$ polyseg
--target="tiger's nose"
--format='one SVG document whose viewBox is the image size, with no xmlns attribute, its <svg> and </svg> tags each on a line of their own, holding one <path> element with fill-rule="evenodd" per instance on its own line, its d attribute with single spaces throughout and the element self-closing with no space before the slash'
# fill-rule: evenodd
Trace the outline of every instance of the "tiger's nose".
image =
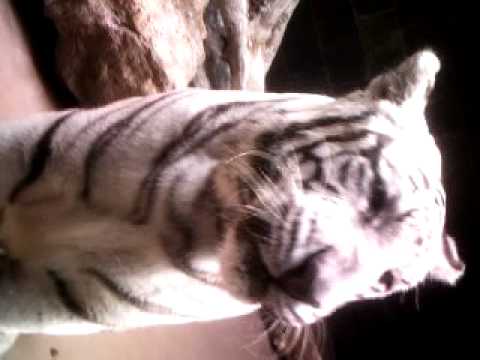
<svg viewBox="0 0 480 360">
<path fill-rule="evenodd" d="M 293 299 L 306 303 L 315 307 L 319 306 L 318 302 L 315 298 L 316 288 L 316 280 L 318 277 L 319 260 L 324 251 L 319 251 L 305 259 L 301 264 L 287 271 L 278 278 L 276 282 L 277 286 L 285 293 Z"/>
</svg>

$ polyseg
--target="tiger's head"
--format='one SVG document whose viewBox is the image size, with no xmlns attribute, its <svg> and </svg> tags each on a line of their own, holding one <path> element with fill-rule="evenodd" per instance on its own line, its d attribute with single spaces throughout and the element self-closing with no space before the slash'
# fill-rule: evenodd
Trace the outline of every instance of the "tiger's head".
<svg viewBox="0 0 480 360">
<path fill-rule="evenodd" d="M 322 105 L 315 115 L 307 119 L 289 121 L 288 113 L 282 114 L 287 120 L 277 127 L 261 133 L 255 140 L 255 148 L 244 164 L 250 171 L 236 175 L 229 170 L 230 183 L 236 183 L 227 196 L 237 199 L 236 209 L 226 225 L 226 234 L 221 256 L 222 274 L 229 289 L 234 295 L 269 307 L 280 319 L 296 327 L 315 322 L 346 303 L 367 298 L 384 297 L 394 292 L 408 290 L 429 277 L 453 284 L 463 274 L 464 266 L 458 255 L 454 241 L 445 232 L 445 196 L 441 181 L 441 157 L 424 119 L 425 107 L 441 63 L 431 51 L 425 50 L 415 54 L 395 68 L 374 78 L 366 88 Z"/>
</svg>

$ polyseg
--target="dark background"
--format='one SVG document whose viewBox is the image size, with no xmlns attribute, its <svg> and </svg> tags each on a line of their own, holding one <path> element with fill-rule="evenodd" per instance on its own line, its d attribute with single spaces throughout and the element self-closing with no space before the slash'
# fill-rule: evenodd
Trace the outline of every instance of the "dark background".
<svg viewBox="0 0 480 360">
<path fill-rule="evenodd" d="M 477 297 L 475 283 L 478 273 L 476 241 L 479 234 L 478 218 L 480 214 L 477 167 L 478 162 L 479 126 L 474 107 L 480 102 L 476 89 L 477 67 L 476 10 L 466 1 L 453 2 L 398 0 L 357 1 L 353 0 L 301 0 L 289 25 L 282 45 L 268 76 L 267 87 L 273 91 L 307 91 L 338 95 L 362 86 L 374 75 L 398 62 L 417 49 L 431 47 L 439 56 L 443 64 L 427 112 L 430 127 L 441 149 L 444 160 L 444 178 L 447 194 L 447 231 L 456 237 L 460 253 L 467 265 L 466 275 L 454 289 L 433 283 L 425 283 L 415 292 L 394 296 L 386 300 L 349 305 L 327 319 L 327 343 L 325 347 L 329 359 L 462 359 L 478 357 L 480 340 L 476 327 L 477 309 Z M 61 105 L 67 106 L 76 102 L 55 74 L 54 56 L 56 36 L 55 28 L 43 15 L 42 1 L 23 1 L 12 1 L 29 37 L 33 54 L 42 75 Z"/>
</svg>

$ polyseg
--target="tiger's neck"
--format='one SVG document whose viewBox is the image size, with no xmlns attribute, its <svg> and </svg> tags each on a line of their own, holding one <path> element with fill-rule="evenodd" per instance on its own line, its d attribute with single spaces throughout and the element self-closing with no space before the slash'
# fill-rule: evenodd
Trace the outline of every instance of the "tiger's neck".
<svg viewBox="0 0 480 360">
<path fill-rule="evenodd" d="M 0 135 L 1 164 L 7 170 L 0 176 L 0 209 L 7 207 L 9 218 L 17 221 L 21 229 L 42 229 L 44 234 L 66 235 L 64 241 L 78 241 L 76 231 L 86 223 L 102 226 L 111 219 L 108 229 L 116 234 L 109 241 L 122 242 L 110 246 L 138 246 L 133 239 L 143 237 L 141 233 L 131 236 L 128 228 L 125 235 L 121 234 L 123 226 L 120 222 L 150 229 L 178 267 L 214 273 L 218 267 L 218 252 L 221 247 L 225 209 L 238 203 L 235 176 L 227 170 L 220 176 L 216 175 L 226 162 L 236 161 L 253 149 L 256 135 L 275 125 L 275 117 L 284 118 L 275 113 L 257 116 L 256 107 L 249 104 L 237 103 L 210 106 L 202 105 L 196 115 L 185 116 L 179 106 L 177 121 L 163 121 L 140 115 L 155 101 L 152 97 L 117 103 L 107 108 L 84 111 L 72 111 L 42 115 L 40 120 L 27 120 L 14 124 L 2 125 Z M 89 246 L 103 246 L 104 236 L 89 232 L 86 237 L 94 239 Z M 26 238 L 24 250 L 32 248 Z M 103 116 L 113 113 L 118 108 L 118 116 Z M 121 148 L 115 148 L 114 143 L 123 143 Z M 40 211 L 50 216 L 39 216 Z"/>
<path fill-rule="evenodd" d="M 240 204 L 237 178 L 239 174 L 235 172 L 236 166 L 230 166 L 234 161 L 239 168 L 246 166 L 247 154 L 255 148 L 255 137 L 263 128 L 241 123 L 241 118 L 236 121 L 228 122 L 236 131 L 221 133 L 222 127 L 226 124 L 211 124 L 210 133 L 220 133 L 211 138 L 208 143 L 202 144 L 202 148 L 178 159 L 174 164 L 164 169 L 162 174 L 156 177 L 157 189 L 144 199 L 156 198 L 156 203 L 146 201 L 128 216 L 134 224 L 150 224 L 154 226 L 161 224 L 158 228 L 160 241 L 167 254 L 177 267 L 198 279 L 217 285 L 220 281 L 220 253 L 224 243 L 225 233 L 225 223 L 229 221 L 230 210 Z"/>
</svg>

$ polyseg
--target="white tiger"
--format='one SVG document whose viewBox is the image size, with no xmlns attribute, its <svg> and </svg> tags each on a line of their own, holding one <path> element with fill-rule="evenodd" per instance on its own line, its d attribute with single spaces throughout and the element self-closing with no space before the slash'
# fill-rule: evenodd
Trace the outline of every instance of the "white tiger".
<svg viewBox="0 0 480 360">
<path fill-rule="evenodd" d="M 0 173 L 1 245 L 4 251 L 0 258 L 0 330 L 3 336 L 36 332 L 64 334 L 223 318 L 249 312 L 261 306 L 269 307 L 281 321 L 296 326 L 313 323 L 348 302 L 371 297 L 383 297 L 415 286 L 429 276 L 453 284 L 465 270 L 452 239 L 444 232 L 445 196 L 441 181 L 441 157 L 423 117 L 426 103 L 440 65 L 436 56 L 429 50 L 414 54 L 396 68 L 373 79 L 365 89 L 339 98 L 301 94 L 272 94 L 192 89 L 120 101 L 102 108 L 45 113 L 30 118 L 0 122 Z"/>
</svg>

